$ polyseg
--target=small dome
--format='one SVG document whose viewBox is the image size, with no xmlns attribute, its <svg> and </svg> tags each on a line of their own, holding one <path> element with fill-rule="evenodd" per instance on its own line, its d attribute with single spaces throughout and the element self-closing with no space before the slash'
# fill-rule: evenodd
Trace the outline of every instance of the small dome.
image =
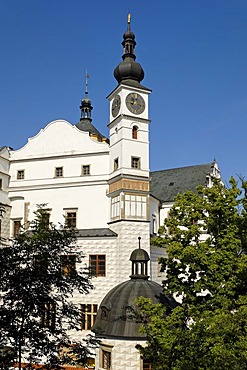
<svg viewBox="0 0 247 370">
<path fill-rule="evenodd" d="M 130 257 L 130 261 L 140 261 L 138 262 L 145 261 L 149 261 L 150 259 L 148 253 L 143 249 L 140 248 L 136 249 L 132 252 Z"/>
<path fill-rule="evenodd" d="M 134 40 L 135 39 L 135 35 L 131 30 L 127 30 L 123 35 L 123 39 L 125 40 L 130 39 Z"/>
<path fill-rule="evenodd" d="M 82 99 L 81 103 L 81 107 L 91 107 L 92 109 L 92 104 L 91 100 L 87 97 L 83 98 L 85 99 Z"/>
</svg>

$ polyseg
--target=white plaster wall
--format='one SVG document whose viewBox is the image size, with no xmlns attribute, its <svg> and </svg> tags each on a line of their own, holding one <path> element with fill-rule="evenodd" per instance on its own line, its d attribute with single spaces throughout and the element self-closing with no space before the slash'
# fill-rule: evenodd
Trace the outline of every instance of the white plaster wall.
<svg viewBox="0 0 247 370">
<path fill-rule="evenodd" d="M 139 222 L 121 221 L 114 223 L 110 224 L 110 228 L 118 234 L 117 244 L 116 248 L 117 258 L 115 262 L 116 266 L 117 274 L 119 283 L 128 279 L 131 274 L 131 263 L 129 260 L 130 256 L 134 249 L 138 249 L 139 245 L 138 237 L 141 236 L 141 248 L 145 249 L 150 255 L 150 237 L 149 222 Z"/>
<path fill-rule="evenodd" d="M 108 217 L 108 198 L 106 197 L 107 185 L 105 181 L 104 183 L 92 186 L 84 184 L 80 186 L 67 186 L 65 183 L 63 186 L 55 188 L 35 189 L 30 188 L 10 190 L 9 194 L 11 198 L 17 195 L 23 198 L 22 209 L 20 209 L 20 202 L 13 202 L 13 207 L 11 216 L 12 218 L 23 217 L 24 213 L 24 205 L 27 201 L 29 204 L 29 221 L 35 217 L 33 212 L 37 210 L 37 204 L 47 204 L 46 208 L 50 209 L 50 221 L 56 224 L 60 223 L 64 224 L 65 208 L 69 209 L 69 208 L 77 210 L 77 229 L 98 228 L 102 228 L 107 227 Z"/>
</svg>

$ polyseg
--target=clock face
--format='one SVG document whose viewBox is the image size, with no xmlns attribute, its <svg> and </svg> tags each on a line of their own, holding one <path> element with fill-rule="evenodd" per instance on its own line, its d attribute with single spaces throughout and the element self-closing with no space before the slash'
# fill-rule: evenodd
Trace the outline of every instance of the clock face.
<svg viewBox="0 0 247 370">
<path fill-rule="evenodd" d="M 115 117 L 118 115 L 120 108 L 121 104 L 121 100 L 119 95 L 116 95 L 112 103 L 112 116 Z"/>
<path fill-rule="evenodd" d="M 142 114 L 145 108 L 145 102 L 141 95 L 137 93 L 131 93 L 127 95 L 126 100 L 126 105 L 130 112 L 134 114 Z"/>
</svg>

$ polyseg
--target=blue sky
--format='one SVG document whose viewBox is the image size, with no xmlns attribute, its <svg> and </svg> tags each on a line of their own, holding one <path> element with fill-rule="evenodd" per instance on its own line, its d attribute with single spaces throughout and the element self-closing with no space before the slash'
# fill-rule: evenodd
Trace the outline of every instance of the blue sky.
<svg viewBox="0 0 247 370">
<path fill-rule="evenodd" d="M 80 115 L 79 106 L 85 90 L 85 70 L 90 74 L 89 94 L 93 104 L 93 123 L 103 134 L 107 135 L 107 125 L 109 121 L 109 109 L 106 97 L 117 85 L 112 73 L 115 67 L 121 61 L 122 49 L 122 35 L 126 29 L 128 10 L 132 15 L 132 29 L 136 35 L 137 45 L 136 49 L 137 61 L 141 63 L 145 72 L 143 84 L 153 90 L 150 99 L 150 164 L 151 170 L 164 169 L 211 162 L 215 158 L 219 163 L 224 181 L 232 175 L 247 176 L 246 146 L 247 132 L 247 0 L 241 0 L 104 0 L 7 0 L 0 3 L 0 43 L 1 47 L 0 70 L 0 146 L 6 145 L 18 149 L 27 142 L 27 138 L 35 135 L 52 120 L 63 118 L 74 124 L 78 122 Z"/>
</svg>

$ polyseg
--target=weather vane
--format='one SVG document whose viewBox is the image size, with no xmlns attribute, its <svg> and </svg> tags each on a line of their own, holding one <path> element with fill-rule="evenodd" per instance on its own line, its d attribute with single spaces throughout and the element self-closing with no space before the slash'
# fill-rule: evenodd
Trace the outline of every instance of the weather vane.
<svg viewBox="0 0 247 370">
<path fill-rule="evenodd" d="M 85 94 L 88 95 L 88 84 L 89 74 L 87 73 L 87 69 L 86 71 L 85 77 L 86 79 L 86 89 Z"/>
</svg>

